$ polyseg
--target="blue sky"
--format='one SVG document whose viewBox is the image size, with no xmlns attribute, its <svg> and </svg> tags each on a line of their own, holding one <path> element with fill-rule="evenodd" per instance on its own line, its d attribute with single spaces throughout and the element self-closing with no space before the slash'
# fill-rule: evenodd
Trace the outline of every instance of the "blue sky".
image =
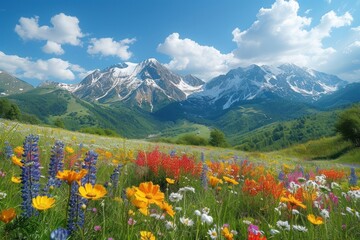
<svg viewBox="0 0 360 240">
<path fill-rule="evenodd" d="M 10 0 L 0 2 L 0 68 L 36 86 L 43 80 L 49 80 L 68 83 L 77 83 L 95 69 L 102 69 L 120 62 L 140 62 L 148 58 L 155 58 L 172 70 L 181 74 L 191 73 L 205 80 L 227 72 L 231 69 L 252 64 L 277 65 L 288 62 L 337 75 L 347 81 L 360 81 L 360 5 L 360 0 L 223 0 L 199 0 L 195 1 L 185 0 L 178 1 L 164 0 L 121 1 L 109 0 Z"/>
</svg>

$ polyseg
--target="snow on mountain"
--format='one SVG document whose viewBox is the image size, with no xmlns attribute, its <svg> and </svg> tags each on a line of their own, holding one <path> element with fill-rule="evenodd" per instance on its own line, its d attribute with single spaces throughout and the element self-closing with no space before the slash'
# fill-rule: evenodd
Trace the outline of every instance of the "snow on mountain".
<svg viewBox="0 0 360 240">
<path fill-rule="evenodd" d="M 203 84 L 198 81 L 193 85 L 182 77 L 174 73 L 169 70 L 155 59 L 151 58 L 138 64 L 128 62 L 114 65 L 102 70 L 95 71 L 88 76 L 75 87 L 74 94 L 81 98 L 103 102 L 114 102 L 123 101 L 140 107 L 149 109 L 151 111 L 161 105 L 168 102 L 185 100 L 191 94 L 200 90 Z"/>
<path fill-rule="evenodd" d="M 244 100 L 250 100 L 255 98 L 262 97 L 265 92 L 272 92 L 279 96 L 290 100 L 301 101 L 314 101 L 318 99 L 322 96 L 333 92 L 346 85 L 346 82 L 333 75 L 331 75 L 306 68 L 302 68 L 292 64 L 284 64 L 277 67 L 264 65 L 264 66 L 253 65 L 243 68 L 239 67 L 228 72 L 227 74 L 216 77 L 205 84 L 202 92 L 193 94 L 190 98 L 205 98 L 211 104 L 222 105 L 222 109 L 226 109 L 235 103 Z"/>
</svg>

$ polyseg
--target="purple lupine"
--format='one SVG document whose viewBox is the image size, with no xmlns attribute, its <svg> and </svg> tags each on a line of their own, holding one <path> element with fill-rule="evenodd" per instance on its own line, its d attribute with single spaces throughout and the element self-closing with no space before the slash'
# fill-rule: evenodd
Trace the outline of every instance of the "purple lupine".
<svg viewBox="0 0 360 240">
<path fill-rule="evenodd" d="M 21 168 L 21 181 L 22 185 L 21 189 L 22 199 L 23 201 L 21 205 L 23 211 L 22 215 L 26 217 L 30 217 L 38 212 L 32 207 L 32 198 L 39 196 L 39 192 L 40 182 L 39 184 L 40 176 L 40 170 L 39 153 L 38 144 L 39 136 L 30 135 L 25 138 L 24 144 L 24 151 L 21 162 L 23 165 Z"/>
<path fill-rule="evenodd" d="M 52 187 L 60 187 L 62 183 L 62 181 L 56 177 L 58 171 L 62 171 L 64 163 L 63 164 L 64 154 L 64 143 L 60 141 L 56 141 L 54 146 L 52 147 L 48 173 L 48 182 L 46 186 L 45 191 L 46 192 Z"/>
<path fill-rule="evenodd" d="M 86 153 L 86 156 L 82 165 L 82 169 L 86 169 L 88 172 L 81 181 L 82 185 L 87 184 L 85 183 L 90 183 L 93 185 L 95 185 L 96 179 L 96 173 L 97 169 L 96 168 L 97 159 L 98 155 L 93 151 L 91 150 Z"/>
<path fill-rule="evenodd" d="M 68 208 L 67 223 L 67 230 L 71 233 L 77 230 L 79 226 L 81 228 L 82 228 L 84 224 L 85 216 L 84 211 L 82 207 L 85 203 L 84 204 L 84 200 L 78 193 L 79 186 L 77 182 L 73 182 L 71 185 L 71 189 Z"/>
</svg>

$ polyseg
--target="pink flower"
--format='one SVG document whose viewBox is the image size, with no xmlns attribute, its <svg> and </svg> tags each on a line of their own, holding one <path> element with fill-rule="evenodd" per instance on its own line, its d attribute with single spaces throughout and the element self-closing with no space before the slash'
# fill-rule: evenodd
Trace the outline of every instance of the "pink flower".
<svg viewBox="0 0 360 240">
<path fill-rule="evenodd" d="M 100 231 L 101 230 L 101 226 L 97 226 L 99 225 L 95 226 L 94 227 L 95 232 L 96 231 Z"/>
<path fill-rule="evenodd" d="M 136 224 L 136 220 L 132 219 L 134 218 L 129 218 L 128 223 L 128 224 L 132 226 Z"/>
</svg>

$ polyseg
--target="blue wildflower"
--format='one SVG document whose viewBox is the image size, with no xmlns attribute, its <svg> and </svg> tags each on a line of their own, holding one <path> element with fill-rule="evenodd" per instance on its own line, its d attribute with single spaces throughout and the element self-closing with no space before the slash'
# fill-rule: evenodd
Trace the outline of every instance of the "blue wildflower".
<svg viewBox="0 0 360 240">
<path fill-rule="evenodd" d="M 63 228 L 58 228 L 51 232 L 50 237 L 51 240 L 66 240 L 68 238 L 69 234 L 68 230 Z"/>
<path fill-rule="evenodd" d="M 109 182 L 111 185 L 108 184 L 108 188 L 109 187 L 111 186 L 111 190 L 109 194 L 111 196 L 115 196 L 119 180 L 120 173 L 120 169 L 121 169 L 123 165 L 121 164 L 119 164 L 114 170 L 110 177 L 110 182 Z"/>
<path fill-rule="evenodd" d="M 82 184 L 83 185 L 87 183 L 92 183 L 90 184 L 95 185 L 96 179 L 96 174 L 97 170 L 96 167 L 97 159 L 98 155 L 93 151 L 91 150 L 86 153 L 86 158 L 85 158 L 83 163 L 82 168 L 87 170 L 88 171 L 87 175 L 85 175 L 81 182 Z"/>
<path fill-rule="evenodd" d="M 40 182 L 39 184 L 40 176 L 40 172 L 39 151 L 38 146 L 39 136 L 30 135 L 25 138 L 24 144 L 24 151 L 21 162 L 23 165 L 21 168 L 21 175 L 22 182 L 21 193 L 23 201 L 21 205 L 23 211 L 22 216 L 29 217 L 37 213 L 32 206 L 32 198 L 39 196 L 39 192 Z"/>
<path fill-rule="evenodd" d="M 57 172 L 63 170 L 64 149 L 64 143 L 60 141 L 56 141 L 54 146 L 52 147 L 48 173 L 48 182 L 46 187 L 45 189 L 46 193 L 50 187 L 60 187 L 62 182 L 60 179 L 56 178 Z"/>
<path fill-rule="evenodd" d="M 351 171 L 349 179 L 349 185 L 352 186 L 356 186 L 357 184 L 358 177 L 356 175 L 355 168 L 351 168 Z"/>
<path fill-rule="evenodd" d="M 78 227 L 82 228 L 84 224 L 85 215 L 83 210 L 82 207 L 86 202 L 84 200 L 78 193 L 79 186 L 77 182 L 73 182 L 71 185 L 70 195 L 68 208 L 67 229 L 70 234 L 78 229 Z"/>
<path fill-rule="evenodd" d="M 284 181 L 286 174 L 282 171 L 280 171 L 278 175 L 278 179 L 281 181 Z"/>
<path fill-rule="evenodd" d="M 4 151 L 6 159 L 10 159 L 14 154 L 13 150 L 8 141 L 6 141 L 5 144 Z"/>
</svg>

